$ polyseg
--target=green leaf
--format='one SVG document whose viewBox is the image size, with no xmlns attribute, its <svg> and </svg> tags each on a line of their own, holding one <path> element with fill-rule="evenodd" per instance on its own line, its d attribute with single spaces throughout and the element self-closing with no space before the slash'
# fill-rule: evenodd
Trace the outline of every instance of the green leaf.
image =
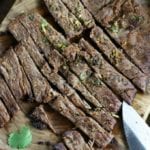
<svg viewBox="0 0 150 150">
<path fill-rule="evenodd" d="M 32 140 L 32 134 L 29 128 L 25 126 L 23 127 L 19 130 L 14 132 L 9 135 L 8 142 L 9 146 L 11 146 L 13 148 L 25 148 L 29 145 L 31 144 Z"/>
<path fill-rule="evenodd" d="M 47 26 L 48 26 L 48 22 L 44 19 L 42 19 L 41 24 L 41 29 L 45 34 L 46 30 Z"/>
</svg>

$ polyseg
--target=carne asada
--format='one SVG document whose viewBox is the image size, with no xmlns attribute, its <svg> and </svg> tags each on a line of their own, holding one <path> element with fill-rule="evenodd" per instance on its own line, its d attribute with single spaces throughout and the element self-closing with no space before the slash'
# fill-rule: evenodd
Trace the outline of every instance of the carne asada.
<svg viewBox="0 0 150 150">
<path fill-rule="evenodd" d="M 36 24 L 38 25 L 34 25 L 34 24 L 26 15 L 22 17 L 22 22 L 28 31 L 28 33 L 30 33 L 35 42 L 41 41 L 40 40 L 36 38 L 42 38 L 40 32 L 36 30 L 39 30 L 38 26 L 40 26 L 40 21 L 38 20 L 42 20 L 40 16 L 35 14 L 33 14 L 34 16 L 34 20 L 36 20 Z M 58 47 L 58 43 L 65 43 L 66 46 L 62 48 L 64 49 L 68 44 L 64 37 L 51 26 L 49 25 L 48 24 L 46 32 L 42 32 L 46 37 L 53 46 L 57 48 L 61 51 L 60 47 Z M 118 98 L 114 95 L 113 94 L 110 90 L 108 90 L 111 96 L 110 95 L 110 100 L 113 104 L 111 105 L 107 100 L 109 96 L 107 92 L 107 97 L 104 92 L 105 97 L 102 99 L 106 102 L 104 102 L 106 107 L 113 112 L 117 112 L 119 110 L 120 106 L 121 103 L 119 102 Z M 18 29 L 14 29 L 12 25 L 10 29 L 14 35 L 17 32 L 21 32 L 19 31 L 14 31 Z M 42 51 L 43 49 L 44 51 L 43 47 L 46 47 L 42 45 L 45 43 L 37 43 Z M 101 104 L 101 93 L 97 92 L 97 94 L 99 94 L 99 96 L 97 96 L 97 98 Z M 61 58 L 61 60 L 57 61 L 57 65 L 63 65 L 63 61 L 64 62 Z M 55 62 L 54 58 L 56 59 L 58 56 L 57 57 L 53 56 L 54 57 L 49 57 L 49 58 L 48 62 L 50 60 L 54 62 Z M 48 52 L 51 51 L 50 47 L 44 50 Z M 33 33 L 35 33 L 37 35 L 38 32 L 38 36 L 35 37 Z M 46 52 L 43 53 L 46 55 L 50 55 L 49 54 L 45 54 Z M 94 89 L 90 92 L 92 93 Z M 97 85 L 96 88 L 98 88 Z M 48 45 L 47 42 L 46 44 Z M 106 106 L 107 105 L 108 103 L 108 106 Z M 23 38 L 23 35 L 22 36 Z M 112 100 L 113 99 L 115 100 Z"/>
<path fill-rule="evenodd" d="M 92 40 L 96 43 L 99 48 L 99 49 L 107 58 L 118 70 L 134 83 L 140 90 L 144 92 L 146 89 L 147 84 L 148 80 L 146 75 L 139 70 L 135 65 L 128 60 L 122 51 L 122 50 L 116 48 L 115 46 L 104 33 L 99 27 L 94 27 L 96 28 L 93 28 L 90 36 Z"/>
<path fill-rule="evenodd" d="M 136 90 L 129 80 L 127 79 L 113 68 L 103 57 L 103 56 L 94 49 L 89 43 L 82 39 L 80 42 L 80 46 L 82 47 L 83 51 L 81 51 L 81 56 L 80 54 L 78 55 L 85 59 L 92 68 L 100 75 L 100 79 L 108 85 L 115 93 L 119 95 L 122 99 L 127 101 L 130 102 L 132 101 L 136 92 Z"/>
<path fill-rule="evenodd" d="M 91 150 L 91 149 L 88 144 L 87 144 L 82 136 L 78 131 L 72 130 L 70 131 L 66 131 L 63 135 L 63 139 L 65 144 L 69 150 Z"/>
<path fill-rule="evenodd" d="M 66 145 L 65 147 L 64 143 L 60 142 L 62 143 L 58 143 L 53 146 L 53 150 L 67 150 Z"/>
<path fill-rule="evenodd" d="M 95 22 L 94 24 L 94 19 L 93 19 L 91 14 L 89 13 L 87 9 L 85 9 L 83 5 L 80 1 L 81 0 L 72 0 L 74 1 L 66 0 L 62 0 L 62 1 L 69 9 L 79 20 L 86 28 L 90 28 L 94 26 Z"/>
<path fill-rule="evenodd" d="M 99 4 L 89 0 L 85 2 L 87 0 L 82 0 L 86 6 L 88 10 L 92 13 L 95 18 L 100 24 L 104 26 L 107 31 L 115 41 L 121 45 L 124 49 L 124 51 L 133 62 L 145 73 L 149 73 L 150 71 L 150 54 L 149 47 L 150 45 L 147 38 L 146 40 L 145 38 L 147 35 L 147 31 L 149 31 L 149 26 L 147 20 L 149 20 L 149 17 L 144 9 L 140 3 L 140 1 L 134 0 L 114 0 L 113 2 L 99 10 L 95 13 L 93 13 L 93 9 L 91 12 L 90 10 L 92 9 L 93 5 L 97 6 Z"/>
<path fill-rule="evenodd" d="M 48 9 L 51 14 L 55 19 L 56 21 L 62 28 L 65 32 L 68 37 L 70 38 L 74 38 L 75 36 L 79 36 L 83 30 L 83 26 L 82 25 L 79 21 L 67 8 L 62 2 L 61 0 L 44 0 L 45 3 Z M 46 23 L 45 21 L 45 26 L 47 26 Z"/>
<path fill-rule="evenodd" d="M 23 99 L 23 97 L 30 99 L 32 99 L 32 91 L 30 85 L 26 76 L 23 70 L 23 69 L 19 63 L 19 61 L 13 49 L 11 47 L 5 54 L 1 59 L 0 57 L 0 72 L 3 76 L 8 85 L 11 90 L 13 94 L 17 101 L 18 100 Z"/>
<path fill-rule="evenodd" d="M 74 106 L 68 99 L 61 96 L 59 97 L 58 97 L 53 101 L 52 101 L 49 103 L 51 107 L 60 113 L 71 121 L 82 131 L 91 139 L 93 139 L 96 144 L 101 148 L 105 147 L 111 141 L 113 137 L 111 133 L 109 133 L 102 128 L 98 123 L 91 118 L 87 116 L 79 109 Z"/>
<path fill-rule="evenodd" d="M 50 121 L 49 120 L 49 119 L 44 109 L 44 107 L 45 106 L 41 105 L 37 107 L 36 107 L 32 113 L 31 115 L 30 113 L 30 116 L 31 120 L 34 125 L 37 124 L 41 124 L 39 123 L 44 124 L 47 126 L 55 133 L 56 133 L 54 128 Z M 38 125 L 37 127 L 39 127 Z"/>
<path fill-rule="evenodd" d="M 101 101 L 101 104 L 105 107 L 111 109 L 111 107 L 113 108 L 116 106 L 120 107 L 120 102 L 116 96 L 113 93 L 101 80 L 98 74 L 94 73 L 89 67 L 85 61 L 80 57 L 77 52 L 81 51 L 80 50 L 76 45 L 71 45 L 64 49 L 63 53 L 68 59 L 69 63 L 68 63 L 70 67 L 77 75 L 81 81 L 94 96 Z"/>
<path fill-rule="evenodd" d="M 18 18 L 15 23 L 13 22 L 9 25 L 9 29 L 14 36 L 17 40 L 21 39 L 25 39 L 28 37 L 28 33 L 30 33 L 35 42 L 39 47 L 42 51 L 50 64 L 55 68 L 55 70 L 59 68 L 64 62 L 64 58 L 60 55 L 58 51 L 54 50 L 51 50 L 51 46 L 48 41 L 48 40 L 45 42 L 43 42 L 44 37 L 45 36 L 40 33 L 39 28 L 38 26 L 32 26 L 34 25 L 30 20 L 28 21 L 27 18 L 29 17 L 26 16 L 22 17 L 22 22 L 27 23 L 24 25 L 26 25 L 26 29 L 18 22 Z M 85 98 L 95 105 L 95 106 L 100 107 L 101 105 L 86 89 L 81 83 L 77 77 L 73 74 L 72 75 L 70 71 L 71 76 L 67 76 L 69 77 L 73 79 L 74 80 L 70 80 L 70 82 L 69 84 L 73 84 L 72 86 L 77 90 L 81 92 Z M 61 41 L 64 41 L 61 43 L 67 43 L 62 35 L 58 33 L 54 31 L 53 33 L 52 31 L 53 37 L 50 38 L 55 42 L 53 42 L 55 46 L 55 47 L 59 48 L 58 46 Z M 33 18 L 36 20 L 41 19 L 35 14 L 30 14 L 35 16 Z M 20 27 L 24 33 L 26 32 L 26 34 L 23 34 L 16 27 L 17 26 L 18 26 L 20 30 Z M 76 83 L 80 83 L 78 84 L 73 83 L 75 82 L 71 82 L 72 81 L 77 81 Z M 29 21 L 31 22 L 30 24 L 28 23 Z M 35 34 L 31 34 L 32 33 L 37 33 Z M 25 17 L 26 19 L 26 20 L 24 19 Z M 53 29 L 50 30 L 53 31 Z M 56 40 L 57 38 L 57 42 Z M 51 59 L 52 58 L 54 59 Z"/>
<path fill-rule="evenodd" d="M 13 96 L 7 85 L 1 76 L 0 77 L 0 98 L 6 107 L 8 112 L 12 118 L 20 109 Z"/>
<path fill-rule="evenodd" d="M 33 61 L 26 50 L 26 48 L 20 43 L 15 49 L 15 51 L 20 62 L 25 71 L 26 74 L 28 78 L 32 88 L 34 97 L 35 97 L 35 101 L 40 102 L 38 103 L 45 102 L 45 103 L 53 99 L 57 94 L 50 86 L 47 80 L 44 78 L 36 67 Z"/>
<path fill-rule="evenodd" d="M 56 87 L 57 87 L 62 94 L 67 96 L 69 100 L 71 100 L 75 106 L 80 108 L 90 115 L 106 129 L 108 130 L 112 130 L 116 122 L 114 118 L 109 113 L 105 111 L 101 108 L 101 109 L 96 106 L 96 110 L 92 110 L 92 108 L 83 98 L 81 99 L 80 97 L 72 87 L 70 87 L 62 77 L 53 71 L 52 73 L 52 70 L 48 65 L 46 61 L 40 53 L 30 37 L 29 38 L 23 41 L 22 43 L 35 63 L 40 70 L 47 79 L 50 82 Z M 53 60 L 53 57 L 51 57 L 51 60 Z M 42 65 L 43 64 L 45 65 Z"/>
<path fill-rule="evenodd" d="M 10 117 L 7 111 L 7 110 L 4 105 L 0 97 L 0 128 L 4 127 L 4 126 L 10 119 Z"/>
</svg>

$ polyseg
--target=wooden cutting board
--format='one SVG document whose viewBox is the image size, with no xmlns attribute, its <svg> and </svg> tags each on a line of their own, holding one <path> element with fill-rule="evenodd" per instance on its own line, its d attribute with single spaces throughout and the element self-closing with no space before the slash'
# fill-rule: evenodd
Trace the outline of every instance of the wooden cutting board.
<svg viewBox="0 0 150 150">
<path fill-rule="evenodd" d="M 31 111 L 35 104 L 31 104 L 20 101 L 21 111 L 19 111 L 16 115 L 11 121 L 5 128 L 0 129 L 0 150 L 11 150 L 11 149 L 7 144 L 7 140 L 9 133 L 16 130 L 20 128 L 21 126 L 26 125 L 30 126 L 33 135 L 33 139 L 32 143 L 29 148 L 25 149 L 28 150 L 46 150 L 51 149 L 51 146 L 47 144 L 48 145 L 39 145 L 38 143 L 41 141 L 49 142 L 53 144 L 61 140 L 59 135 L 65 131 L 65 130 L 73 128 L 73 126 L 70 122 L 53 110 L 52 111 L 49 107 L 47 110 L 48 115 L 50 120 L 54 126 L 55 130 L 59 133 L 58 135 L 54 134 L 50 129 L 44 130 L 38 130 L 31 126 L 30 122 L 27 116 L 27 114 Z M 31 11 L 37 11 L 41 14 L 44 15 L 46 10 L 44 5 L 41 0 L 16 0 L 15 4 L 13 6 L 8 14 L 2 23 L 0 27 L 0 32 L 4 32 L 0 34 L 0 56 L 5 51 L 13 44 L 16 44 L 16 42 L 12 36 L 8 33 L 6 35 L 7 27 L 8 23 L 14 18 L 21 13 Z M 116 126 L 113 132 L 115 136 L 115 138 L 107 149 L 108 150 L 128 150 L 127 146 L 123 133 L 121 118 L 119 118 Z M 150 111 L 150 95 L 146 94 L 145 95 L 138 93 L 135 98 L 134 103 L 133 101 L 133 106 L 142 117 L 146 120 Z"/>
</svg>

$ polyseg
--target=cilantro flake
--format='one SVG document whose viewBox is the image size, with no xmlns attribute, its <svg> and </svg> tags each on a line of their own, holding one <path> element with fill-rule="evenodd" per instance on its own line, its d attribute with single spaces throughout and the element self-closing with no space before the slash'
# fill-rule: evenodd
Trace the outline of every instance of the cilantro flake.
<svg viewBox="0 0 150 150">
<path fill-rule="evenodd" d="M 11 133 L 10 134 L 8 138 L 8 143 L 10 147 L 14 148 L 18 148 L 18 149 L 22 148 L 26 148 L 27 146 L 31 144 L 32 140 L 32 134 L 29 128 L 25 126 L 23 127 L 17 131 L 15 131 Z"/>
</svg>

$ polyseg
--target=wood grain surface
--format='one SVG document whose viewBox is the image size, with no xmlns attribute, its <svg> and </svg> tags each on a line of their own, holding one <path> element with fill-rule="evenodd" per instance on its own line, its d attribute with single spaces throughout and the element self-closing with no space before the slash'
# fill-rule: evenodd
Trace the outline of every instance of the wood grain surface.
<svg viewBox="0 0 150 150">
<path fill-rule="evenodd" d="M 33 136 L 33 141 L 29 148 L 25 149 L 28 150 L 46 150 L 51 149 L 51 144 L 53 144 L 59 141 L 60 140 L 60 136 L 65 130 L 70 129 L 75 127 L 70 123 L 70 122 L 53 110 L 47 106 L 47 110 L 48 116 L 50 120 L 54 126 L 55 130 L 60 134 L 58 135 L 54 134 L 50 129 L 44 130 L 38 130 L 31 126 L 30 122 L 27 116 L 34 106 L 34 104 L 24 102 L 20 101 L 20 105 L 21 109 L 18 113 L 5 128 L 0 129 L 0 150 L 8 150 L 12 149 L 7 145 L 7 140 L 9 133 L 10 133 L 15 130 L 24 125 L 28 125 L 31 129 Z M 9 47 L 16 44 L 16 42 L 12 36 L 7 31 L 7 26 L 9 22 L 13 19 L 19 14 L 23 12 L 33 11 L 37 11 L 42 14 L 46 13 L 45 12 L 45 7 L 41 1 L 42 0 L 16 0 L 15 4 L 13 6 L 7 16 L 3 21 L 0 27 L 0 33 L 1 31 L 0 40 L 0 55 L 3 55 L 8 48 Z M 128 149 L 127 146 L 123 133 L 122 124 L 121 118 L 119 118 L 116 126 L 113 132 L 115 136 L 115 138 L 110 145 L 105 149 L 110 150 L 124 150 Z M 145 95 L 138 93 L 133 103 L 133 106 L 142 117 L 146 120 L 150 111 L 150 95 Z M 49 145 L 41 145 L 37 144 L 41 141 L 46 141 L 52 143 Z"/>
</svg>

